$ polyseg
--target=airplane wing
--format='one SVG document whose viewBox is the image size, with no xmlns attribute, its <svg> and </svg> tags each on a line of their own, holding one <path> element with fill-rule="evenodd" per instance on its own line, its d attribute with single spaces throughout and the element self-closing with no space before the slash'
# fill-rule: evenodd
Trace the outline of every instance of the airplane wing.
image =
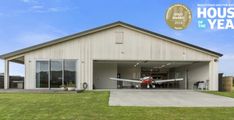
<svg viewBox="0 0 234 120">
<path fill-rule="evenodd" d="M 137 80 L 127 79 L 113 78 L 109 78 L 109 79 L 117 81 L 121 81 L 128 82 L 141 83 L 141 81 Z"/>
<path fill-rule="evenodd" d="M 155 83 L 161 83 L 168 82 L 179 81 L 183 81 L 185 79 L 181 78 L 175 78 L 177 79 L 173 79 L 161 80 L 154 80 Z"/>
</svg>

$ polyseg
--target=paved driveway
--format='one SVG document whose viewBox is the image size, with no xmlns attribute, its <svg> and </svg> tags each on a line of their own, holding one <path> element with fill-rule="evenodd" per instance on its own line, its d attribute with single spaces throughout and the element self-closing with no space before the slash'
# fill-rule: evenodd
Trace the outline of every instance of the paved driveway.
<svg viewBox="0 0 234 120">
<path fill-rule="evenodd" d="M 205 93 L 197 92 L 189 90 L 111 90 L 110 94 L 109 103 L 110 106 L 151 106 L 172 107 L 234 107 L 234 99 L 232 98 L 224 97 Z"/>
</svg>

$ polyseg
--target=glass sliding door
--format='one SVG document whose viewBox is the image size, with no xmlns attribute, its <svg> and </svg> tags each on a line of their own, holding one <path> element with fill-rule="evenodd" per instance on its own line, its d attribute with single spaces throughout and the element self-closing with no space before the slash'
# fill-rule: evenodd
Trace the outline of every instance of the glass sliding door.
<svg viewBox="0 0 234 120">
<path fill-rule="evenodd" d="M 37 61 L 36 64 L 36 87 L 39 88 L 48 88 L 49 86 L 48 87 L 49 83 L 48 85 L 49 81 L 49 62 L 47 61 Z"/>
<path fill-rule="evenodd" d="M 76 86 L 76 60 L 64 60 L 64 85 L 69 86 Z"/>
<path fill-rule="evenodd" d="M 51 60 L 50 65 L 50 88 L 60 88 L 63 84 L 63 61 L 61 60 Z"/>
<path fill-rule="evenodd" d="M 76 87 L 76 77 L 77 60 L 55 60 L 47 61 L 41 60 L 43 61 L 38 60 L 40 61 L 36 61 L 36 88 L 59 88 L 64 85 L 70 87 Z"/>
</svg>

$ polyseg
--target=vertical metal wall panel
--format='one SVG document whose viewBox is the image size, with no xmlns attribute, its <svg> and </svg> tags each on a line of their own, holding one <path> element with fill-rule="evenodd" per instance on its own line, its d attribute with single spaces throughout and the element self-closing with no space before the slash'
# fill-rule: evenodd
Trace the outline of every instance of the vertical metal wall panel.
<svg viewBox="0 0 234 120">
<path fill-rule="evenodd" d="M 35 61 L 39 59 L 79 59 L 79 68 L 78 66 L 79 74 L 79 85 L 86 81 L 89 85 L 89 89 L 93 89 L 92 88 L 93 77 L 92 79 L 93 72 L 93 60 L 141 60 L 164 61 L 213 61 L 214 57 L 204 52 L 185 46 L 162 39 L 158 37 L 154 37 L 150 35 L 125 27 L 116 27 L 105 30 L 95 33 L 57 44 L 36 50 L 25 54 L 25 65 L 27 73 L 25 77 L 25 89 L 35 89 Z M 209 75 L 211 80 L 212 81 L 216 79 L 215 75 L 217 71 L 217 63 L 210 63 L 210 71 Z M 116 37 L 115 36 L 116 31 L 121 31 L 124 35 L 124 40 L 123 44 L 115 44 Z M 217 82 L 212 83 L 212 89 L 216 89 L 215 84 Z"/>
</svg>

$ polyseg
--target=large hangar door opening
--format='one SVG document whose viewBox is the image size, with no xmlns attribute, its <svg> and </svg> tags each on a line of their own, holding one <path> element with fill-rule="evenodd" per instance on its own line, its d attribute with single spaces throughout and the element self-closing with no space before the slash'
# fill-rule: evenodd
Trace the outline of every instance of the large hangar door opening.
<svg viewBox="0 0 234 120">
<path fill-rule="evenodd" d="M 134 62 L 130 61 L 132 62 L 118 62 L 118 73 L 120 77 L 120 78 L 127 79 L 139 80 L 145 77 L 149 76 L 153 78 L 153 80 L 157 81 L 158 80 L 166 80 L 170 79 L 183 78 L 183 81 L 179 81 L 173 82 L 175 81 L 170 82 L 158 83 L 153 84 L 156 89 L 165 89 L 163 88 L 170 89 L 184 89 L 186 88 L 185 84 L 186 78 L 186 72 L 185 66 L 186 66 L 193 63 L 189 62 L 165 62 L 145 61 L 138 61 Z M 139 83 L 127 82 L 123 82 L 119 85 L 118 83 L 118 88 L 135 88 L 135 86 Z M 175 70 L 178 68 L 180 70 Z"/>
<path fill-rule="evenodd" d="M 136 88 L 139 84 L 142 88 L 141 84 L 135 82 L 123 81 L 117 81 L 109 79 L 111 78 L 111 77 L 123 79 L 129 79 L 137 81 L 140 81 L 143 77 L 147 77 L 148 76 L 152 77 L 154 81 L 166 80 L 171 79 L 183 78 L 183 80 L 181 81 L 172 81 L 154 84 L 153 84 L 155 89 L 192 89 L 194 88 L 194 84 L 199 81 L 205 81 L 209 80 L 209 62 L 179 61 L 143 61 L 94 61 L 94 72 L 93 85 L 94 89 L 107 89 L 126 88 L 130 89 L 131 88 Z"/>
</svg>

